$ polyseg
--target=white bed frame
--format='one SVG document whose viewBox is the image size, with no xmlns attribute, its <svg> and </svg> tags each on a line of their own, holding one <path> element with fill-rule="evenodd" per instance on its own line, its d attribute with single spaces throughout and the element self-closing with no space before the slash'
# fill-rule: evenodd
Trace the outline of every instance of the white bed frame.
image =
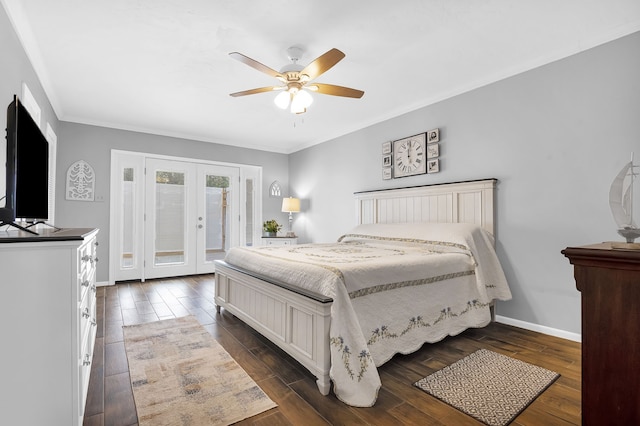
<svg viewBox="0 0 640 426">
<path fill-rule="evenodd" d="M 330 392 L 330 352 L 329 339 L 331 299 L 321 295 L 304 291 L 237 269 L 223 261 L 216 261 L 215 303 L 219 313 L 221 307 L 233 314 L 277 345 L 316 376 L 318 388 L 324 396 Z M 494 194 L 496 179 L 482 180 L 405 188 L 362 192 L 355 193 L 356 207 L 356 224 L 424 222 L 451 223 L 474 223 L 494 234 Z"/>
</svg>

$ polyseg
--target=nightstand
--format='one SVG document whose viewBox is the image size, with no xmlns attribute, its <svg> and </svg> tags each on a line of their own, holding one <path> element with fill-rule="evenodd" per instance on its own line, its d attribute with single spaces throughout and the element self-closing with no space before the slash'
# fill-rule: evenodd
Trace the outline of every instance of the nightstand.
<svg viewBox="0 0 640 426">
<path fill-rule="evenodd" d="M 262 237 L 262 244 L 265 245 L 296 245 L 297 243 L 298 238 L 296 237 Z"/>
</svg>

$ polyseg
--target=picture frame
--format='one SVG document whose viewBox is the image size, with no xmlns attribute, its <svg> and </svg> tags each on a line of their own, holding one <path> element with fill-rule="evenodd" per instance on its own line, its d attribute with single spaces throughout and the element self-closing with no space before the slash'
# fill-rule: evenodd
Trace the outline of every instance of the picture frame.
<svg viewBox="0 0 640 426">
<path fill-rule="evenodd" d="M 387 141 L 382 144 L 382 153 L 383 155 L 388 154 L 390 154 L 392 150 L 392 145 L 391 141 Z"/>
<path fill-rule="evenodd" d="M 439 159 L 432 159 L 427 161 L 427 173 L 430 174 L 439 172 Z"/>
<path fill-rule="evenodd" d="M 438 142 L 433 144 L 428 144 L 427 147 L 427 159 L 430 159 L 439 157 L 439 146 Z"/>
<path fill-rule="evenodd" d="M 382 171 L 382 179 L 385 180 L 390 180 L 392 177 L 392 170 L 389 166 L 388 168 L 383 168 Z"/>
<path fill-rule="evenodd" d="M 430 143 L 439 142 L 439 128 L 434 128 L 436 129 L 432 129 L 427 132 L 427 143 Z"/>
<path fill-rule="evenodd" d="M 385 167 L 391 167 L 392 165 L 392 156 L 391 154 L 387 154 L 382 157 L 382 166 Z"/>
</svg>

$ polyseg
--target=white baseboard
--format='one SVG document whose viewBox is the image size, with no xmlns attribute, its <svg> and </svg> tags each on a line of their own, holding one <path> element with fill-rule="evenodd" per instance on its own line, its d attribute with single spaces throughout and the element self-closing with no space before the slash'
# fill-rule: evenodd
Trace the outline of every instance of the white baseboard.
<svg viewBox="0 0 640 426">
<path fill-rule="evenodd" d="M 104 282 L 96 282 L 96 287 L 107 286 L 110 284 L 106 281 L 102 281 Z"/>
<path fill-rule="evenodd" d="M 497 322 L 521 328 L 569 340 L 577 342 L 581 342 L 581 334 L 575 333 L 527 322 L 502 316 L 496 314 L 495 320 Z"/>
</svg>

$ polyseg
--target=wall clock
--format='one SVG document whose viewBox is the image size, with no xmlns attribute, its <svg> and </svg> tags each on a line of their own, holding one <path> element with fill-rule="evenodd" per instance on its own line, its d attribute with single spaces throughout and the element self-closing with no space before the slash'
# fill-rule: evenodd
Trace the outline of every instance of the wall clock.
<svg viewBox="0 0 640 426">
<path fill-rule="evenodd" d="M 393 142 L 393 172 L 394 178 L 422 174 L 426 173 L 426 133 L 416 135 Z"/>
</svg>

